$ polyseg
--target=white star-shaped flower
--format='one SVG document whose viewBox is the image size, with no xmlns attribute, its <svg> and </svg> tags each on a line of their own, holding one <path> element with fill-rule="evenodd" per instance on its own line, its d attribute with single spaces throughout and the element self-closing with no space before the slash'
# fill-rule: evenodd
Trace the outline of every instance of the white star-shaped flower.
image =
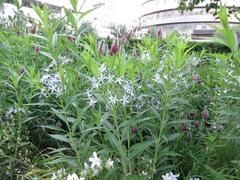
<svg viewBox="0 0 240 180">
<path fill-rule="evenodd" d="M 98 157 L 96 152 L 93 152 L 93 157 L 89 158 L 89 160 L 91 163 L 91 167 L 92 169 L 97 168 L 101 168 L 101 159 L 99 158 Z"/>
<path fill-rule="evenodd" d="M 165 175 L 162 176 L 163 180 L 179 180 L 177 179 L 179 176 L 179 174 L 174 175 L 171 171 Z"/>
</svg>

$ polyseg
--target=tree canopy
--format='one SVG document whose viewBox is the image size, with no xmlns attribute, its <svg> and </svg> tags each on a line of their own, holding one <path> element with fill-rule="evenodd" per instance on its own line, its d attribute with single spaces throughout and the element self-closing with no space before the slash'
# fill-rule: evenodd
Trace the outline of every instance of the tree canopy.
<svg viewBox="0 0 240 180">
<path fill-rule="evenodd" d="M 207 0 L 180 0 L 179 3 L 178 9 L 182 12 L 187 11 L 192 11 L 195 7 L 201 3 L 203 3 Z M 205 7 L 206 11 L 214 14 L 215 15 L 216 15 L 221 4 L 221 0 L 209 0 L 205 5 Z M 234 6 L 233 7 L 229 7 L 229 13 L 231 14 L 235 14 L 233 13 L 239 12 L 240 8 L 240 7 Z"/>
</svg>

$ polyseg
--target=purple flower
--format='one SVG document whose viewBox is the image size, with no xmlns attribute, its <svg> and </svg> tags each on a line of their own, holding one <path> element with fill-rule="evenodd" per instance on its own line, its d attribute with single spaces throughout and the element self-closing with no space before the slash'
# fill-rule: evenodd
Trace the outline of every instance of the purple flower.
<svg viewBox="0 0 240 180">
<path fill-rule="evenodd" d="M 120 47 L 119 49 L 119 41 L 117 37 L 116 39 L 114 39 L 110 50 L 110 54 L 112 55 L 116 55 L 119 51 Z"/>
<path fill-rule="evenodd" d="M 206 106 L 204 106 L 204 108 L 202 112 L 202 118 L 204 119 L 208 119 L 209 115 L 208 107 Z"/>
</svg>

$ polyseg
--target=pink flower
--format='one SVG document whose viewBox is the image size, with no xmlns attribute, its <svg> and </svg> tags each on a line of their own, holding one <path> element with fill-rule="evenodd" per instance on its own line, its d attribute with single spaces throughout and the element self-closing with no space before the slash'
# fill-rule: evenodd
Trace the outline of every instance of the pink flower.
<svg viewBox="0 0 240 180">
<path fill-rule="evenodd" d="M 61 128 L 62 126 L 61 122 L 59 121 L 56 123 L 56 127 Z"/>
<path fill-rule="evenodd" d="M 33 25 L 31 28 L 30 32 L 33 34 L 37 33 L 36 32 L 36 25 Z"/>
<path fill-rule="evenodd" d="M 186 125 L 182 125 L 181 129 L 183 132 L 187 132 L 189 130 L 187 126 Z"/>
<path fill-rule="evenodd" d="M 209 116 L 209 112 L 207 106 L 204 106 L 204 108 L 202 112 L 202 118 L 204 119 L 208 119 Z"/>
<path fill-rule="evenodd" d="M 199 128 L 199 122 L 197 121 L 194 122 L 194 127 L 197 128 Z"/>
<path fill-rule="evenodd" d="M 136 134 L 138 130 L 135 126 L 134 128 L 131 128 L 131 130 L 132 134 Z"/>
<path fill-rule="evenodd" d="M 162 36 L 162 32 L 160 27 L 157 32 L 157 37 L 161 38 Z"/>
<path fill-rule="evenodd" d="M 75 38 L 73 35 L 69 35 L 68 34 L 67 39 L 72 42 L 73 40 L 74 42 Z"/>
<path fill-rule="evenodd" d="M 120 47 L 119 49 L 119 41 L 117 37 L 116 39 L 114 39 L 110 50 L 110 54 L 112 55 L 116 55 L 119 51 Z"/>
<path fill-rule="evenodd" d="M 41 51 L 41 47 L 39 45 L 35 45 L 34 50 L 37 54 L 38 53 Z"/>
<path fill-rule="evenodd" d="M 199 74 L 195 74 L 197 75 L 194 75 L 192 79 L 194 79 L 192 80 L 198 83 L 202 82 L 201 81 L 200 75 Z"/>
</svg>

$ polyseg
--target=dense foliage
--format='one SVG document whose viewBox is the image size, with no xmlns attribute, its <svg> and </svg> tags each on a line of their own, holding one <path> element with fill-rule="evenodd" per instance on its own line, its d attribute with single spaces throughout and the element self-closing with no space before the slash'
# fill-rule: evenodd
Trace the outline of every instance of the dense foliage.
<svg viewBox="0 0 240 180">
<path fill-rule="evenodd" d="M 0 145 L 0 179 L 79 179 L 116 179 L 165 179 L 205 179 L 210 180 L 239 179 L 240 175 L 240 139 L 239 112 L 240 106 L 240 65 L 238 44 L 235 32 L 229 28 L 227 20 L 226 9 L 222 7 L 220 14 L 223 29 L 218 29 L 222 38 L 216 40 L 229 49 L 229 53 L 213 53 L 205 51 L 193 51 L 194 47 L 189 45 L 186 37 L 180 36 L 176 33 L 170 34 L 165 38 L 147 35 L 138 43 L 129 45 L 128 38 L 122 40 L 114 39 L 111 48 L 103 41 L 98 42 L 96 36 L 89 35 L 85 37 L 78 32 L 79 22 L 83 14 L 73 16 L 72 12 L 65 10 L 69 20 L 49 21 L 47 9 L 42 10 L 37 6 L 33 6 L 42 21 L 39 25 L 34 26 L 26 33 L 14 28 L 3 27 L 0 36 Z M 68 23 L 72 25 L 73 30 L 58 28 L 61 23 Z M 77 1 L 71 0 L 74 9 Z"/>
</svg>

